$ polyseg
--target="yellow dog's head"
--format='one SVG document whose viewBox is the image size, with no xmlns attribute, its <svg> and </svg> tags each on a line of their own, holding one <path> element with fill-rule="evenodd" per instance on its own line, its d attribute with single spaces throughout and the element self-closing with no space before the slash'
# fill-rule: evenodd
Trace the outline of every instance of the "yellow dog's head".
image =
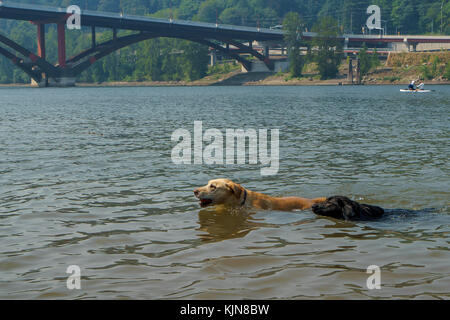
<svg viewBox="0 0 450 320">
<path fill-rule="evenodd" d="M 242 205 L 242 198 L 246 192 L 244 188 L 238 184 L 230 180 L 226 179 L 216 179 L 208 182 L 206 186 L 198 188 L 194 190 L 194 194 L 199 200 L 201 207 L 206 207 L 212 205 L 220 205 L 237 206 Z"/>
</svg>

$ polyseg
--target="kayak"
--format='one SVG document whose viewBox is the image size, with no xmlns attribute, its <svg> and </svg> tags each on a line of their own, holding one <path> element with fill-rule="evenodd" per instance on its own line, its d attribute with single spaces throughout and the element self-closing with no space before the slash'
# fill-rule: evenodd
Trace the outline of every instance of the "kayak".
<svg viewBox="0 0 450 320">
<path fill-rule="evenodd" d="M 400 89 L 401 92 L 417 93 L 427 93 L 432 91 L 430 90 L 414 90 L 404 89 Z"/>
</svg>

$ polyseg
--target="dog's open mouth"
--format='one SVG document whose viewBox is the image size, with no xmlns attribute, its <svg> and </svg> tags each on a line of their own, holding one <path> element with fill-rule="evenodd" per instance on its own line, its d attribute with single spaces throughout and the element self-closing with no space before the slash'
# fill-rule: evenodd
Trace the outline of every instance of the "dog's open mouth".
<svg viewBox="0 0 450 320">
<path fill-rule="evenodd" d="M 201 207 L 206 207 L 210 205 L 210 203 L 211 205 L 213 201 L 210 199 L 200 199 L 199 202 Z"/>
</svg>

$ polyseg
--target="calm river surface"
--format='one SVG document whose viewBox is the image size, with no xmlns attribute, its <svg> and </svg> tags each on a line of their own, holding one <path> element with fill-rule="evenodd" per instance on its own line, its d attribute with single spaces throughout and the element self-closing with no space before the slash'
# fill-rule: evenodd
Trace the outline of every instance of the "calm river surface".
<svg viewBox="0 0 450 320">
<path fill-rule="evenodd" d="M 402 94 L 397 86 L 363 86 L 359 87 L 193 87 L 87 88 L 54 89 L 0 88 L 0 299 L 96 299 L 332 299 L 413 298 L 450 299 L 450 176 L 450 86 L 433 86 L 434 92 L 427 94 Z M 227 177 L 252 190 L 278 196 L 297 196 L 308 197 L 345 195 L 355 200 L 384 207 L 390 214 L 375 222 L 347 222 L 315 216 L 310 210 L 293 212 L 259 211 L 239 214 L 200 209 L 191 190 L 216 177 Z M 261 165 L 174 165 L 170 157 L 175 144 L 170 137 L 176 129 L 185 128 L 193 134 L 194 121 L 202 121 L 204 129 L 280 129 L 280 167 L 277 175 L 260 176 Z M 66 283 L 70 264 L 81 267 L 81 290 L 67 290 Z M 381 289 L 369 290 L 366 285 L 370 264 L 381 268 Z"/>
</svg>

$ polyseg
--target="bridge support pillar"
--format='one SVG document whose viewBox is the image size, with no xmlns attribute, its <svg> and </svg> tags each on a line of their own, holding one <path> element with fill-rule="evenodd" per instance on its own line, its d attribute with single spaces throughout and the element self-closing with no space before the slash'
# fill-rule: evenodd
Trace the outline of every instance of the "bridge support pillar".
<svg viewBox="0 0 450 320">
<path fill-rule="evenodd" d="M 267 45 L 265 45 L 263 51 L 264 49 L 264 56 L 269 59 L 270 51 L 270 47 Z"/>
<path fill-rule="evenodd" d="M 41 81 L 37 82 L 36 80 L 32 79 L 31 80 L 31 86 L 36 87 L 42 88 L 47 87 L 49 86 L 48 81 L 45 80 L 47 79 L 42 79 Z"/>
<path fill-rule="evenodd" d="M 76 82 L 76 78 L 74 77 L 69 77 L 61 76 L 63 77 L 54 78 L 50 78 L 48 82 L 48 86 L 51 87 L 71 87 L 75 86 Z"/>
<path fill-rule="evenodd" d="M 347 57 L 348 55 L 347 51 L 346 53 L 345 51 L 348 50 L 349 40 L 349 39 L 350 38 L 346 37 L 344 42 L 344 56 Z"/>
<path fill-rule="evenodd" d="M 66 67 L 66 51 L 65 30 L 65 23 L 58 23 L 57 26 L 58 47 L 58 59 L 59 67 L 64 68 Z"/>
<path fill-rule="evenodd" d="M 212 49 L 210 53 L 210 59 L 211 57 L 210 64 L 211 66 L 215 66 L 217 61 L 217 57 L 216 50 Z"/>
<path fill-rule="evenodd" d="M 353 59 L 349 58 L 349 63 L 348 67 L 349 69 L 348 73 L 347 80 L 349 84 L 353 84 L 353 78 L 354 80 L 353 73 Z"/>
<path fill-rule="evenodd" d="M 405 37 L 403 41 L 407 48 L 408 52 L 416 52 L 418 43 L 416 42 L 413 43 L 409 42 L 407 38 L 406 39 Z M 412 51 L 411 49 L 412 46 Z"/>
<path fill-rule="evenodd" d="M 45 38 L 45 24 L 40 23 L 38 24 L 37 25 L 37 44 L 38 56 L 42 58 L 42 59 L 46 59 L 46 55 Z"/>
<path fill-rule="evenodd" d="M 45 60 L 46 58 L 46 53 L 45 32 L 45 24 L 41 23 L 37 23 L 37 48 L 38 52 L 37 52 L 39 57 Z M 41 80 L 38 84 L 36 81 L 32 80 L 32 85 L 36 85 L 40 87 L 47 87 L 48 85 L 48 81 L 47 74 L 43 71 Z"/>
<path fill-rule="evenodd" d="M 360 65 L 360 61 L 358 58 L 356 61 L 356 84 L 360 85 L 362 82 L 361 72 Z"/>
<path fill-rule="evenodd" d="M 76 84 L 76 78 L 68 77 L 63 77 L 59 78 L 54 78 L 42 79 L 42 80 L 38 82 L 32 78 L 31 82 L 31 86 L 36 87 L 42 88 L 49 87 L 74 87 Z"/>
</svg>

